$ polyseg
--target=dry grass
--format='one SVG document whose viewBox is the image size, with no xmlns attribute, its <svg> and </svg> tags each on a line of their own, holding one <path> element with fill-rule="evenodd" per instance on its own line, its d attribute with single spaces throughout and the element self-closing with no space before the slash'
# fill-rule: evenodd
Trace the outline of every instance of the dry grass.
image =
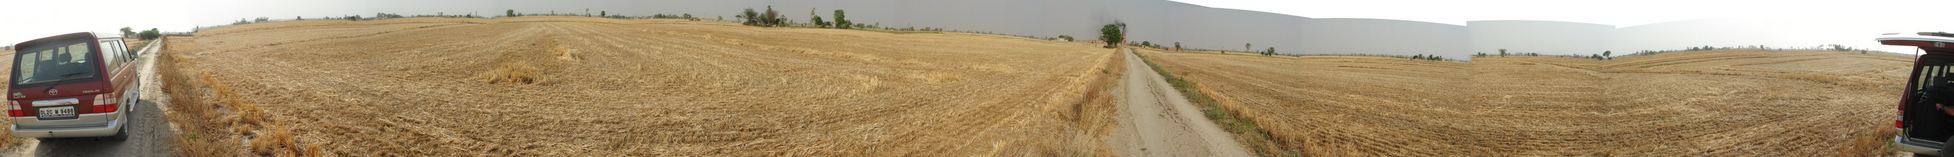
<svg viewBox="0 0 1954 157">
<path fill-rule="evenodd" d="M 176 138 L 169 139 L 178 145 L 178 156 L 237 156 L 235 140 L 229 140 L 236 138 L 221 130 L 227 126 L 234 126 L 220 120 L 224 115 L 223 111 L 209 101 L 204 101 L 210 99 L 208 89 L 204 86 L 204 82 L 213 81 L 210 77 L 191 77 L 194 76 L 209 76 L 202 72 L 180 68 L 179 63 L 190 62 L 183 54 L 201 47 L 181 45 L 195 45 L 193 40 L 165 37 L 170 44 L 165 45 L 160 58 L 155 66 L 164 83 L 163 89 L 172 99 L 168 108 L 166 118 L 180 129 Z"/>
<path fill-rule="evenodd" d="M 1078 151 L 1067 154 L 1049 155 L 1053 156 L 1071 156 L 1098 155 L 1102 156 L 1113 154 L 1112 148 L 1104 144 L 1096 144 L 1099 140 L 1107 137 L 1118 127 L 1115 120 L 1118 109 L 1118 105 L 1111 95 L 1115 91 L 1118 79 L 1125 71 L 1124 66 L 1124 53 L 1118 53 L 1118 50 L 1114 50 L 1113 55 L 1109 56 L 1109 63 L 1101 66 L 1096 77 L 1087 86 L 1088 91 L 1084 93 L 1083 100 L 1067 108 L 1066 113 L 1060 114 L 1063 119 L 1076 123 L 1085 132 L 1084 136 L 1068 141 L 1077 143 L 1064 144 L 1070 146 L 1089 145 L 1088 150 L 1073 150 Z"/>
<path fill-rule="evenodd" d="M 728 23 L 673 20 L 625 20 L 565 17 L 520 17 L 489 20 L 414 18 L 353 22 L 323 21 L 276 22 L 207 29 L 194 38 L 172 39 L 173 53 L 179 73 L 210 73 L 211 80 L 197 80 L 183 92 L 227 87 L 236 95 L 180 96 L 197 101 L 241 100 L 241 105 L 206 105 L 219 117 L 263 112 L 261 124 L 194 123 L 204 127 L 251 126 L 247 131 L 209 129 L 198 131 L 213 137 L 184 144 L 210 147 L 206 154 L 333 155 L 424 156 L 809 156 L 991 155 L 996 156 L 1070 156 L 1104 154 L 1103 140 L 1113 104 L 1105 95 L 1118 55 L 1088 44 L 962 33 L 898 34 L 851 30 L 747 27 Z M 256 151 L 231 142 L 256 136 L 266 145 Z M 285 129 L 291 132 L 290 142 L 282 141 Z M 526 80 L 529 84 L 494 83 Z"/>
<path fill-rule="evenodd" d="M 188 39 L 168 39 L 172 44 L 165 47 L 160 57 L 167 58 L 157 62 L 159 73 L 166 85 L 162 88 L 173 98 L 167 118 L 182 129 L 177 138 L 170 139 L 179 146 L 178 156 L 237 156 L 249 154 L 287 156 L 298 154 L 305 151 L 297 149 L 291 131 L 270 118 L 259 105 L 246 102 L 241 98 L 247 94 L 238 93 L 235 88 L 223 83 L 210 73 L 198 70 L 181 68 L 179 64 L 195 64 L 195 58 L 185 54 L 204 48 L 195 44 L 194 38 Z M 239 139 L 248 140 L 245 144 L 238 143 Z"/>
<path fill-rule="evenodd" d="M 1294 151 L 1306 156 L 1386 155 L 1391 156 L 1452 155 L 1593 156 L 1620 155 L 1676 156 L 1831 155 L 1854 156 L 1893 151 L 1880 141 L 1891 137 L 1890 118 L 1909 57 L 1835 52 L 1787 52 L 1719 51 L 1664 54 L 1605 60 L 1551 57 L 1476 57 L 1472 63 L 1409 60 L 1396 58 L 1331 56 L 1281 57 L 1143 51 L 1148 57 L 1176 75 L 1196 81 L 1223 106 L 1252 119 L 1282 145 L 1277 151 Z"/>
<path fill-rule="evenodd" d="M 0 131 L 0 150 L 8 149 L 18 145 L 24 140 L 14 137 L 13 136 L 11 131 Z M 0 118 L 0 126 L 11 126 L 13 123 L 10 118 Z M 0 50 L 0 56 L 13 56 L 16 52 L 13 50 Z M 0 61 L 0 65 L 12 65 L 15 60 L 9 59 L 4 61 Z M 0 89 L 10 89 L 10 84 L 0 83 Z M 0 75 L 0 80 L 11 80 L 10 75 Z M 0 68 L 0 72 L 10 72 L 11 68 Z"/>
<path fill-rule="evenodd" d="M 501 67 L 482 74 L 482 77 L 486 78 L 488 83 L 508 83 L 531 84 L 541 82 L 543 77 L 537 68 L 523 61 L 517 61 L 504 64 Z"/>
</svg>

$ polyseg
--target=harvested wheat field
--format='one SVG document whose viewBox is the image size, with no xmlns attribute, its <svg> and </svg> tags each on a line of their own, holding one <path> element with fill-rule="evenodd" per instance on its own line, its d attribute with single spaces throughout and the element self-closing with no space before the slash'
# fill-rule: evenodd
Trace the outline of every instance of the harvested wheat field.
<svg viewBox="0 0 1954 157">
<path fill-rule="evenodd" d="M 0 131 L 0 150 L 10 149 L 19 144 L 23 139 L 12 137 L 12 131 Z M 11 73 L 12 68 L 0 68 L 0 72 L 9 73 L 10 75 L 0 75 L 0 80 L 11 80 Z M 7 56 L 10 58 L 15 54 L 15 50 L 7 49 L 9 50 L 0 50 L 0 56 Z M 9 118 L 0 118 L 0 126 L 11 126 L 14 122 Z M 0 65 L 6 65 L 10 66 L 16 61 L 12 59 L 4 59 L 4 61 L 0 61 Z M 10 89 L 10 83 L 0 83 L 0 89 Z"/>
<path fill-rule="evenodd" d="M 1081 104 L 1108 106 L 1106 98 L 1087 96 L 1111 82 L 1104 70 L 1117 65 L 1115 51 L 1084 43 L 1059 42 L 1007 36 L 955 33 L 896 34 L 854 30 L 750 27 L 731 23 L 672 20 L 624 20 L 576 17 L 520 17 L 496 19 L 411 18 L 353 22 L 319 20 L 250 24 L 201 30 L 195 37 L 170 37 L 167 52 L 183 82 L 208 86 L 182 90 L 201 94 L 215 120 L 197 131 L 209 134 L 237 134 L 208 142 L 217 147 L 252 147 L 248 150 L 214 149 L 216 154 L 304 155 L 308 154 L 434 156 L 720 156 L 773 156 L 782 155 L 857 156 L 946 155 L 1052 156 L 1096 153 L 1103 123 L 1079 119 L 1083 116 L 1104 117 Z"/>
<path fill-rule="evenodd" d="M 1877 151 L 1892 134 L 1891 117 L 1912 60 L 1911 56 L 1812 51 L 1762 51 L 1730 50 L 1670 53 L 1605 60 L 1555 57 L 1479 57 L 1470 63 L 1393 58 L 1332 56 L 1276 57 L 1253 55 L 1149 51 L 1141 54 L 1176 75 L 1198 82 L 1202 92 L 1214 96 L 1223 107 L 1253 120 L 1286 150 L 1312 156 L 1386 155 L 1393 156 L 1579 156 L 1602 155 L 1661 156 L 1775 156 L 1780 155 L 1865 156 Z"/>
</svg>

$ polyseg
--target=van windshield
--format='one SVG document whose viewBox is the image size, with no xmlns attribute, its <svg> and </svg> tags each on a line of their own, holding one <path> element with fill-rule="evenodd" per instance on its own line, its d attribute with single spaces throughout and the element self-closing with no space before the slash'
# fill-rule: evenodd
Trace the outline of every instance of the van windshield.
<svg viewBox="0 0 1954 157">
<path fill-rule="evenodd" d="M 59 42 L 24 49 L 16 53 L 16 68 L 13 79 L 15 84 L 20 85 L 53 82 L 62 80 L 90 78 L 94 75 L 97 64 L 89 63 L 90 49 L 89 41 L 81 40 L 82 41 Z"/>
</svg>

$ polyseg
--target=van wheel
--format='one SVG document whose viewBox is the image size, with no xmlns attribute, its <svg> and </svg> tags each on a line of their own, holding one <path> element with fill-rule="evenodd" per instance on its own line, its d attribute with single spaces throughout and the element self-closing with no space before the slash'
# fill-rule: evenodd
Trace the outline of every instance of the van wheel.
<svg viewBox="0 0 1954 157">
<path fill-rule="evenodd" d="M 132 132 L 127 131 L 128 125 L 124 125 L 118 128 L 117 134 L 112 137 L 113 140 L 118 141 L 124 141 L 128 139 L 130 135 L 128 135 Z"/>
<path fill-rule="evenodd" d="M 1946 143 L 1948 144 L 1943 144 L 1940 148 L 1940 156 L 1944 156 L 1949 155 L 1950 150 L 1954 150 L 1949 148 L 1954 148 L 1954 143 Z M 1915 156 L 1929 156 L 1927 155 L 1920 155 L 1916 154 Z M 1950 140 L 1954 140 L 1954 137 L 1950 137 Z"/>
</svg>

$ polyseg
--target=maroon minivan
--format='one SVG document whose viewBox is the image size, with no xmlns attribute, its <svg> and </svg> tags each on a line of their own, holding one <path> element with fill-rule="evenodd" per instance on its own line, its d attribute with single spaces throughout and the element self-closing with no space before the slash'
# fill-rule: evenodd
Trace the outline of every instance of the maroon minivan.
<svg viewBox="0 0 1954 157">
<path fill-rule="evenodd" d="M 111 136 L 117 140 L 127 139 L 126 128 L 128 111 L 137 101 L 137 65 L 132 64 L 137 54 L 127 49 L 126 44 L 118 37 L 97 38 L 93 33 L 81 32 L 41 38 L 16 44 L 8 92 L 7 115 L 15 122 L 10 129 L 15 137 L 32 138 L 100 137 Z"/>
</svg>

